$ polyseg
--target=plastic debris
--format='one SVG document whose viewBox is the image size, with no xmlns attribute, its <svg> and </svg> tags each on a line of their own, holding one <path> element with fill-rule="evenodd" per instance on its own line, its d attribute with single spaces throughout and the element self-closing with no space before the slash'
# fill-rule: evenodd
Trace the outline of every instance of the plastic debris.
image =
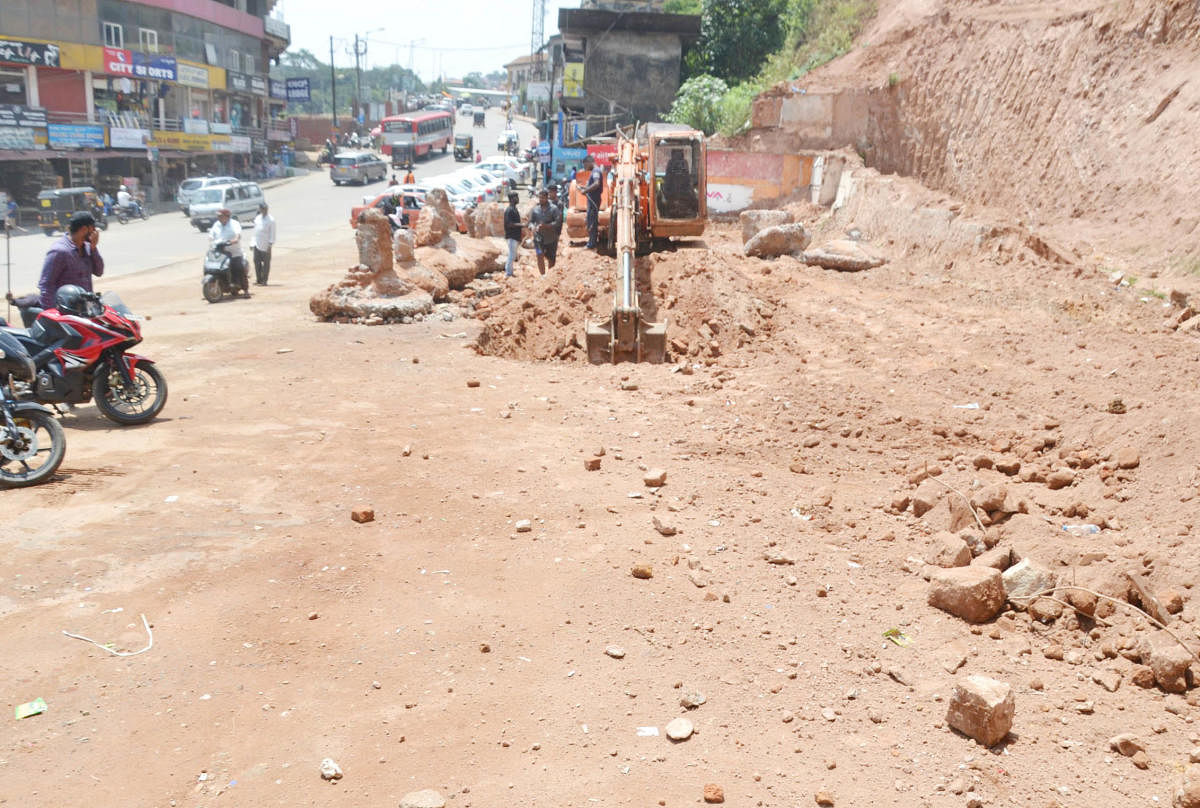
<svg viewBox="0 0 1200 808">
<path fill-rule="evenodd" d="M 14 712 L 17 720 L 26 718 L 43 713 L 49 708 L 43 697 L 40 697 L 32 701 L 17 705 Z"/>
<path fill-rule="evenodd" d="M 911 640 L 904 632 L 897 627 L 893 627 L 883 631 L 883 637 L 898 646 L 903 647 L 909 644 Z"/>
</svg>

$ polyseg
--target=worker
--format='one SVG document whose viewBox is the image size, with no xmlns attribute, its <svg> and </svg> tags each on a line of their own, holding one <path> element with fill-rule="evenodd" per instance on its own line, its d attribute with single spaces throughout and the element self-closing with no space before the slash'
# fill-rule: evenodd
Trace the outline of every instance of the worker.
<svg viewBox="0 0 1200 808">
<path fill-rule="evenodd" d="M 671 152 L 660 188 L 659 206 L 662 213 L 669 218 L 689 218 L 698 214 L 698 203 L 683 149 L 674 147 Z"/>
<path fill-rule="evenodd" d="M 505 276 L 510 278 L 514 276 L 514 267 L 518 254 L 518 247 L 522 238 L 523 229 L 520 213 L 518 209 L 519 196 L 515 191 L 508 194 L 509 206 L 505 209 L 504 220 L 504 232 L 507 244 L 508 254 L 505 270 Z"/>
<path fill-rule="evenodd" d="M 405 176 L 404 182 L 406 185 L 410 185 L 415 184 L 415 175 L 414 175 L 412 163 L 410 162 L 407 167 L 407 172 Z"/>
<path fill-rule="evenodd" d="M 534 244 L 539 273 L 544 276 L 547 262 L 550 268 L 555 267 L 562 213 L 557 205 L 550 202 L 548 191 L 543 189 L 538 192 L 538 204 L 531 209 L 528 221 L 534 235 Z"/>
<path fill-rule="evenodd" d="M 598 218 L 604 184 L 604 176 L 602 171 L 595 163 L 594 157 L 589 154 L 584 161 L 584 169 L 589 172 L 587 183 L 582 189 L 587 199 L 586 225 L 588 234 L 587 249 L 596 249 L 598 245 Z"/>
</svg>

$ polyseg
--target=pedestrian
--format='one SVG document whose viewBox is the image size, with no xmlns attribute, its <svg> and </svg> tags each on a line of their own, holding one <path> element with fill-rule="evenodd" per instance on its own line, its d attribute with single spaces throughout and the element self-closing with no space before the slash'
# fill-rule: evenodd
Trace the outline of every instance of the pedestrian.
<svg viewBox="0 0 1200 808">
<path fill-rule="evenodd" d="M 222 207 L 218 212 L 218 221 L 212 225 L 210 232 L 210 238 L 213 243 L 225 243 L 230 260 L 231 283 L 235 290 L 240 289 L 249 297 L 248 282 L 242 247 L 240 242 L 241 230 L 240 222 L 231 218 L 231 209 Z"/>
<path fill-rule="evenodd" d="M 552 182 L 549 186 L 548 191 L 548 195 L 553 204 L 557 205 L 560 211 L 560 215 L 557 226 L 557 233 L 560 238 L 565 219 L 565 209 L 562 201 L 560 197 L 560 186 L 556 183 Z"/>
<path fill-rule="evenodd" d="M 98 251 L 99 234 L 94 216 L 87 212 L 78 212 L 71 217 L 68 224 L 68 232 L 52 245 L 47 252 L 38 285 L 39 291 L 39 302 L 42 308 L 54 308 L 55 296 L 61 286 L 72 284 L 92 292 L 92 276 L 99 277 L 103 275 L 105 264 Z"/>
<path fill-rule="evenodd" d="M 475 156 L 474 163 L 478 164 L 482 162 L 482 156 L 481 151 L 477 150 Z"/>
<path fill-rule="evenodd" d="M 504 230 L 508 248 L 508 256 L 505 268 L 505 277 L 514 277 L 514 265 L 517 259 L 518 249 L 523 233 L 521 215 L 518 208 L 519 196 L 516 192 L 510 192 L 508 196 L 509 205 L 505 211 L 504 220 Z"/>
<path fill-rule="evenodd" d="M 7 194 L 0 194 L 0 197 L 6 198 L 3 220 L 5 230 L 15 227 L 16 219 L 18 211 L 18 206 L 15 198 Z"/>
<path fill-rule="evenodd" d="M 540 274 L 545 276 L 546 264 L 552 269 L 555 265 L 562 214 L 558 206 L 550 202 L 547 189 L 541 189 L 538 195 L 538 204 L 531 209 L 529 217 L 529 224 L 534 233 L 534 245 Z"/>
<path fill-rule="evenodd" d="M 405 184 L 410 185 L 415 184 L 415 176 L 413 170 L 412 164 L 410 162 L 407 167 L 407 172 L 404 180 Z"/>
<path fill-rule="evenodd" d="M 589 154 L 584 160 L 584 169 L 589 172 L 588 181 L 582 190 L 587 199 L 587 206 L 586 223 L 588 235 L 587 248 L 594 249 L 598 247 L 598 217 L 604 185 L 604 175 L 601 169 L 596 165 L 593 156 Z"/>
<path fill-rule="evenodd" d="M 399 184 L 396 174 L 392 173 L 389 181 L 388 186 L 389 187 L 395 186 Z"/>
<path fill-rule="evenodd" d="M 270 269 L 272 248 L 276 235 L 276 221 L 269 213 L 268 203 L 262 202 L 259 207 L 259 214 L 254 218 L 253 253 L 257 285 L 267 286 Z"/>
</svg>

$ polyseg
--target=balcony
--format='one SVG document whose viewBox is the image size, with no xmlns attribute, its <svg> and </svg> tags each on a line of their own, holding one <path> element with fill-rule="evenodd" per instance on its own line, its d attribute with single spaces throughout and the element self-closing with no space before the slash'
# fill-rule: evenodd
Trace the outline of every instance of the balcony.
<svg viewBox="0 0 1200 808">
<path fill-rule="evenodd" d="M 290 26 L 281 20 L 274 17 L 265 17 L 263 20 L 265 37 L 267 41 L 269 54 L 272 58 L 284 52 L 290 44 Z"/>
</svg>

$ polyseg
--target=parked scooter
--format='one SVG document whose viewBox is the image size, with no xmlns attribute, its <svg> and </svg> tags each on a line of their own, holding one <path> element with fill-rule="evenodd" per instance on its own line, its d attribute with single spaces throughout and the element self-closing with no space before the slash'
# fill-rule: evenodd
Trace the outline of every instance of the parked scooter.
<svg viewBox="0 0 1200 808">
<path fill-rule="evenodd" d="M 205 256 L 203 264 L 202 296 L 209 303 L 219 302 L 225 294 L 235 298 L 239 291 L 249 298 L 248 279 L 242 279 L 242 285 L 235 285 L 232 275 L 231 264 L 232 258 L 228 250 L 228 243 L 223 241 L 212 244 Z"/>
<path fill-rule="evenodd" d="M 56 472 L 65 455 L 66 441 L 62 427 L 47 408 L 37 403 L 17 400 L 11 389 L 14 378 L 32 382 L 36 374 L 33 362 L 29 353 L 13 334 L 0 331 L 0 487 L 26 487 L 46 481 Z"/>
<path fill-rule="evenodd" d="M 167 384 L 152 360 L 126 351 L 142 341 L 139 322 L 115 294 L 107 293 L 102 297 L 74 284 L 59 288 L 55 300 L 57 307 L 40 312 L 28 330 L 8 328 L 3 331 L 17 340 L 32 357 L 37 376 L 27 384 L 16 388 L 17 397 L 52 404 L 80 404 L 95 398 L 96 406 L 104 416 L 121 425 L 134 425 L 149 422 L 161 412 L 167 400 Z"/>
</svg>

